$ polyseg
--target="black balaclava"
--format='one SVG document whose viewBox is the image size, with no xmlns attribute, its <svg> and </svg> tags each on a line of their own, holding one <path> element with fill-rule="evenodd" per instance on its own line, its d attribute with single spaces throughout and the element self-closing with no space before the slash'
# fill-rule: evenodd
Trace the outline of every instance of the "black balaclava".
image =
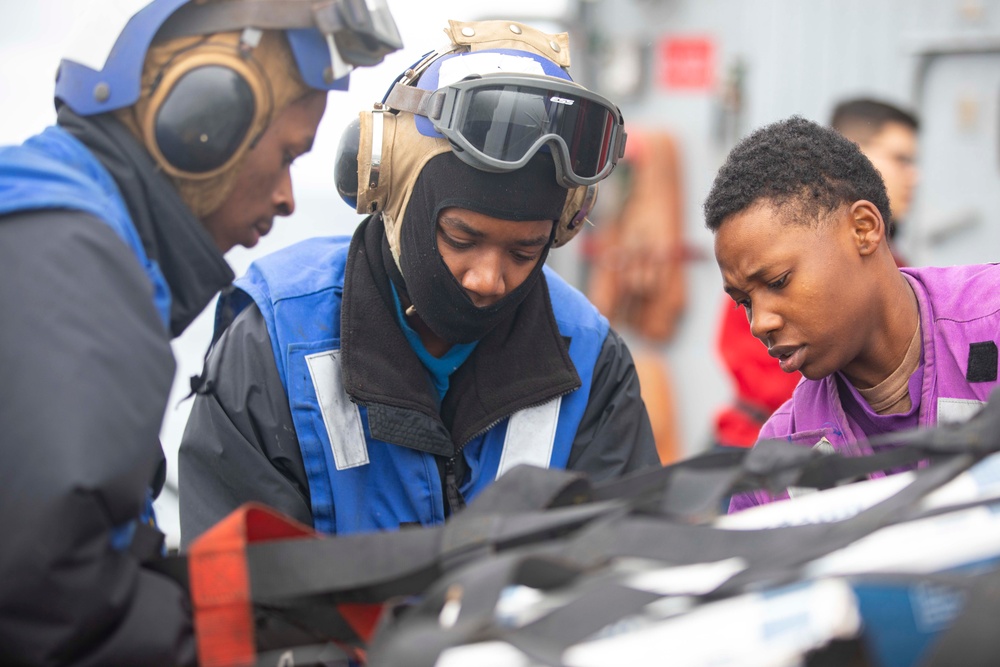
<svg viewBox="0 0 1000 667">
<path fill-rule="evenodd" d="M 400 266 L 405 284 L 401 285 L 424 323 L 437 335 L 451 344 L 469 343 L 480 339 L 500 322 L 511 316 L 537 282 L 551 244 L 551 239 L 528 278 L 517 288 L 489 306 L 477 307 L 449 270 L 437 247 L 437 222 L 439 213 L 447 207 L 457 207 L 504 220 L 516 221 L 553 220 L 553 230 L 562 213 L 568 191 L 556 183 L 554 164 L 550 155 L 540 152 L 524 167 L 514 172 L 488 173 L 467 165 L 449 151 L 434 157 L 427 163 L 416 180 L 400 231 Z"/>
</svg>

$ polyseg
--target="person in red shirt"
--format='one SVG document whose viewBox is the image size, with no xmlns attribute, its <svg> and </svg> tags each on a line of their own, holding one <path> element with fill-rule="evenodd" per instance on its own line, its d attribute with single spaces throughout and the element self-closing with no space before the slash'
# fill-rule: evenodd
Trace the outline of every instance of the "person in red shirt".
<svg viewBox="0 0 1000 667">
<path fill-rule="evenodd" d="M 836 105 L 831 117 L 830 126 L 848 139 L 856 143 L 882 176 L 889 197 L 892 217 L 888 229 L 890 248 L 898 266 L 906 266 L 906 261 L 899 254 L 894 242 L 910 211 L 919 178 L 917 163 L 919 121 L 914 114 L 890 103 L 868 98 L 855 98 L 842 101 Z"/>
<path fill-rule="evenodd" d="M 715 443 L 722 446 L 737 447 L 750 447 L 755 444 L 759 430 L 768 417 L 790 397 L 801 376 L 799 372 L 783 373 L 776 359 L 769 356 L 767 348 L 751 334 L 749 323 L 743 308 L 735 307 L 729 299 L 724 305 L 717 340 L 717 348 L 723 362 L 735 385 L 736 395 L 733 401 L 718 412 L 715 418 Z"/>
</svg>

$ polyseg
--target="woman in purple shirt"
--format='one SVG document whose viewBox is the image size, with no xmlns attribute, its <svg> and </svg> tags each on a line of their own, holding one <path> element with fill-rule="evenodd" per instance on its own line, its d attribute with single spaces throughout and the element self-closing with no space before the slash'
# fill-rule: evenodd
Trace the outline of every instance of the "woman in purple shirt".
<svg viewBox="0 0 1000 667">
<path fill-rule="evenodd" d="M 864 441 L 878 434 L 967 419 L 985 402 L 998 380 L 997 340 L 1000 335 L 1000 266 L 986 265 L 898 270 L 887 243 L 886 223 L 891 217 L 888 197 L 880 175 L 858 147 L 835 131 L 795 116 L 760 129 L 735 147 L 717 176 L 705 204 L 706 224 L 715 233 L 715 251 L 727 294 L 746 312 L 753 332 L 785 372 L 800 371 L 804 377 L 789 400 L 773 414 L 760 431 L 760 439 L 784 439 L 797 444 L 856 455 L 871 452 Z M 730 507 L 731 512 L 789 497 L 761 491 L 735 496 Z"/>
</svg>

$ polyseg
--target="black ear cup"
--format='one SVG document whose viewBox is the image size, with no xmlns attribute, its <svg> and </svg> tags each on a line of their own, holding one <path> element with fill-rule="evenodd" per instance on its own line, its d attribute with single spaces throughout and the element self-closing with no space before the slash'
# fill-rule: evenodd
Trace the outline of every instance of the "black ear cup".
<svg viewBox="0 0 1000 667">
<path fill-rule="evenodd" d="M 257 113 L 255 96 L 250 85 L 240 73 L 228 67 L 219 65 L 205 65 L 186 72 L 173 85 L 156 112 L 153 129 L 156 143 L 162 156 L 169 165 L 178 171 L 194 174 L 203 174 L 217 170 L 228 162 L 246 141 Z"/>
<path fill-rule="evenodd" d="M 139 120 L 144 143 L 159 166 L 171 177 L 198 180 L 210 179 L 231 169 L 254 144 L 268 125 L 273 107 L 273 97 L 267 77 L 257 62 L 234 45 L 226 43 L 198 43 L 196 47 L 180 51 L 158 72 Z"/>
<path fill-rule="evenodd" d="M 360 147 L 360 118 L 355 118 L 347 126 L 343 132 L 338 146 L 334 169 L 334 176 L 337 192 L 346 203 L 353 209 L 357 210 L 359 188 L 358 173 L 358 155 Z"/>
</svg>

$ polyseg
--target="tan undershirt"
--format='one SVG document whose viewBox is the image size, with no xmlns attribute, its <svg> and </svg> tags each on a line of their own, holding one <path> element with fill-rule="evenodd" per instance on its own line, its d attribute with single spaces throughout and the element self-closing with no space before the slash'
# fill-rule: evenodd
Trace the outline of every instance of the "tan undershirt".
<svg viewBox="0 0 1000 667">
<path fill-rule="evenodd" d="M 898 368 L 879 384 L 871 388 L 857 390 L 876 414 L 881 415 L 898 414 L 907 412 L 911 407 L 908 384 L 910 378 L 919 366 L 921 351 L 921 326 L 918 318 L 917 326 L 903 360 Z"/>
</svg>

